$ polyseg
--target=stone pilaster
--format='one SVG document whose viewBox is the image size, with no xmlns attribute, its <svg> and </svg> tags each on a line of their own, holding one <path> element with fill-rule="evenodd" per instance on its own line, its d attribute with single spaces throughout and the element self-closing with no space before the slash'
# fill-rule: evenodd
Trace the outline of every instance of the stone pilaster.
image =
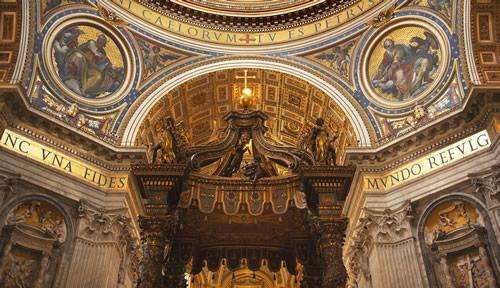
<svg viewBox="0 0 500 288">
<path fill-rule="evenodd" d="M 416 242 L 411 230 L 412 212 L 410 202 L 397 209 L 380 211 L 365 209 L 365 214 L 354 229 L 353 236 L 345 255 L 345 261 L 349 276 L 348 287 L 398 287 L 400 283 L 406 283 L 406 287 L 424 287 L 418 261 Z"/>
<path fill-rule="evenodd" d="M 20 176 L 18 175 L 4 170 L 0 170 L 0 207 L 10 198 L 15 194 L 15 190 L 14 187 L 19 184 L 19 180 Z"/>
<path fill-rule="evenodd" d="M 63 285 L 65 287 L 118 287 L 122 284 L 124 269 L 123 264 L 128 255 L 126 254 L 132 254 L 135 246 L 130 226 L 130 220 L 124 216 L 125 210 L 123 209 L 105 211 L 88 206 L 85 202 L 81 202 L 78 207 L 77 233 L 72 257 L 70 264 L 68 276 Z"/>
<path fill-rule="evenodd" d="M 485 172 L 472 175 L 470 175 L 472 184 L 474 187 L 477 194 L 484 199 L 485 204 L 491 216 L 492 224 L 498 243 L 500 240 L 500 174 L 500 165 L 495 165 Z"/>
</svg>

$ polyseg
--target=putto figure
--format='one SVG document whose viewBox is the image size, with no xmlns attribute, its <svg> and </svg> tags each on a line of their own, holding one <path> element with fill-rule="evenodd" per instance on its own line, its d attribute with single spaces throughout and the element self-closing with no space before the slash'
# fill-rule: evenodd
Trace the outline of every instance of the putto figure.
<svg viewBox="0 0 500 288">
<path fill-rule="evenodd" d="M 432 77 L 437 70 L 439 59 L 438 51 L 439 47 L 436 39 L 430 32 L 424 32 L 425 38 L 417 37 L 412 37 L 409 44 L 397 44 L 392 38 L 386 38 L 383 42 L 385 53 L 376 73 L 372 78 L 372 84 L 383 92 L 389 95 L 393 100 L 404 101 L 414 97 L 426 89 L 434 80 Z"/>
<path fill-rule="evenodd" d="M 70 27 L 58 35 L 53 45 L 55 60 L 59 75 L 66 86 L 71 90 L 77 94 L 89 98 L 99 98 L 107 95 L 117 90 L 124 80 L 124 71 L 123 67 L 114 67 L 106 52 L 106 48 L 109 41 L 107 37 L 103 34 L 99 34 L 95 39 L 91 39 L 84 42 L 78 40 L 85 33 L 81 29 L 74 27 Z"/>
</svg>

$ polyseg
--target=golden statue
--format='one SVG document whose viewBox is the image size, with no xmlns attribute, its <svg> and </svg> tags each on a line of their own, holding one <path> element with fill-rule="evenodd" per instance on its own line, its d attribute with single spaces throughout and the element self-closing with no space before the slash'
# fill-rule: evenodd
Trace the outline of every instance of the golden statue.
<svg viewBox="0 0 500 288">
<path fill-rule="evenodd" d="M 315 122 L 315 126 L 306 133 L 301 143 L 301 148 L 308 150 L 313 156 L 317 164 L 336 165 L 336 150 L 335 143 L 338 137 L 337 133 L 329 134 L 325 126 L 325 122 L 323 118 L 317 118 Z"/>
</svg>

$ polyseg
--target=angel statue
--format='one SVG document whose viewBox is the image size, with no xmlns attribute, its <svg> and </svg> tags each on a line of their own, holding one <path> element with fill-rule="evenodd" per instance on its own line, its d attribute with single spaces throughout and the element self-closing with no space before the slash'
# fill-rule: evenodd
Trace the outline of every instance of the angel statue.
<svg viewBox="0 0 500 288">
<path fill-rule="evenodd" d="M 316 119 L 315 126 L 305 133 L 300 145 L 302 149 L 309 151 L 313 156 L 317 164 L 331 165 L 335 165 L 336 161 L 336 152 L 335 143 L 338 137 L 336 133 L 330 134 L 325 127 L 325 123 L 324 119 L 320 117 Z"/>
<path fill-rule="evenodd" d="M 188 140 L 185 131 L 182 126 L 182 123 L 174 124 L 174 120 L 170 117 L 166 117 L 164 127 L 159 128 L 159 132 L 160 138 L 158 142 L 151 146 L 150 150 L 152 154 L 152 163 L 157 163 L 158 151 L 161 151 L 161 158 L 160 162 L 166 163 L 173 162 L 181 162 L 186 160 L 186 150 L 188 146 Z"/>
<path fill-rule="evenodd" d="M 248 134 L 244 133 L 240 135 L 240 138 L 238 142 L 233 149 L 233 150 L 229 158 L 228 165 L 224 170 L 222 174 L 222 176 L 229 177 L 231 176 L 240 170 L 240 167 L 243 160 L 243 156 L 245 152 L 249 151 L 247 145 L 249 141 L 249 137 Z"/>
<path fill-rule="evenodd" d="M 159 139 L 155 144 L 150 146 L 150 153 L 152 153 L 152 163 L 169 163 L 174 162 L 175 156 L 172 150 L 172 145 L 171 140 L 167 132 L 161 125 L 157 125 L 156 129 L 156 133 Z"/>
</svg>

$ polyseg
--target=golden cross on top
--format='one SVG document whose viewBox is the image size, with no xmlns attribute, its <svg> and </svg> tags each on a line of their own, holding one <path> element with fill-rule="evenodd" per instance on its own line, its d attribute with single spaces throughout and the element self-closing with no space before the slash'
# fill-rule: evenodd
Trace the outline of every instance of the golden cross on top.
<svg viewBox="0 0 500 288">
<path fill-rule="evenodd" d="M 236 75 L 235 79 L 244 79 L 244 88 L 247 88 L 247 85 L 248 79 L 256 79 L 256 76 L 248 76 L 248 70 L 246 69 L 244 69 L 244 74 L 245 75 L 241 76 Z"/>
</svg>

